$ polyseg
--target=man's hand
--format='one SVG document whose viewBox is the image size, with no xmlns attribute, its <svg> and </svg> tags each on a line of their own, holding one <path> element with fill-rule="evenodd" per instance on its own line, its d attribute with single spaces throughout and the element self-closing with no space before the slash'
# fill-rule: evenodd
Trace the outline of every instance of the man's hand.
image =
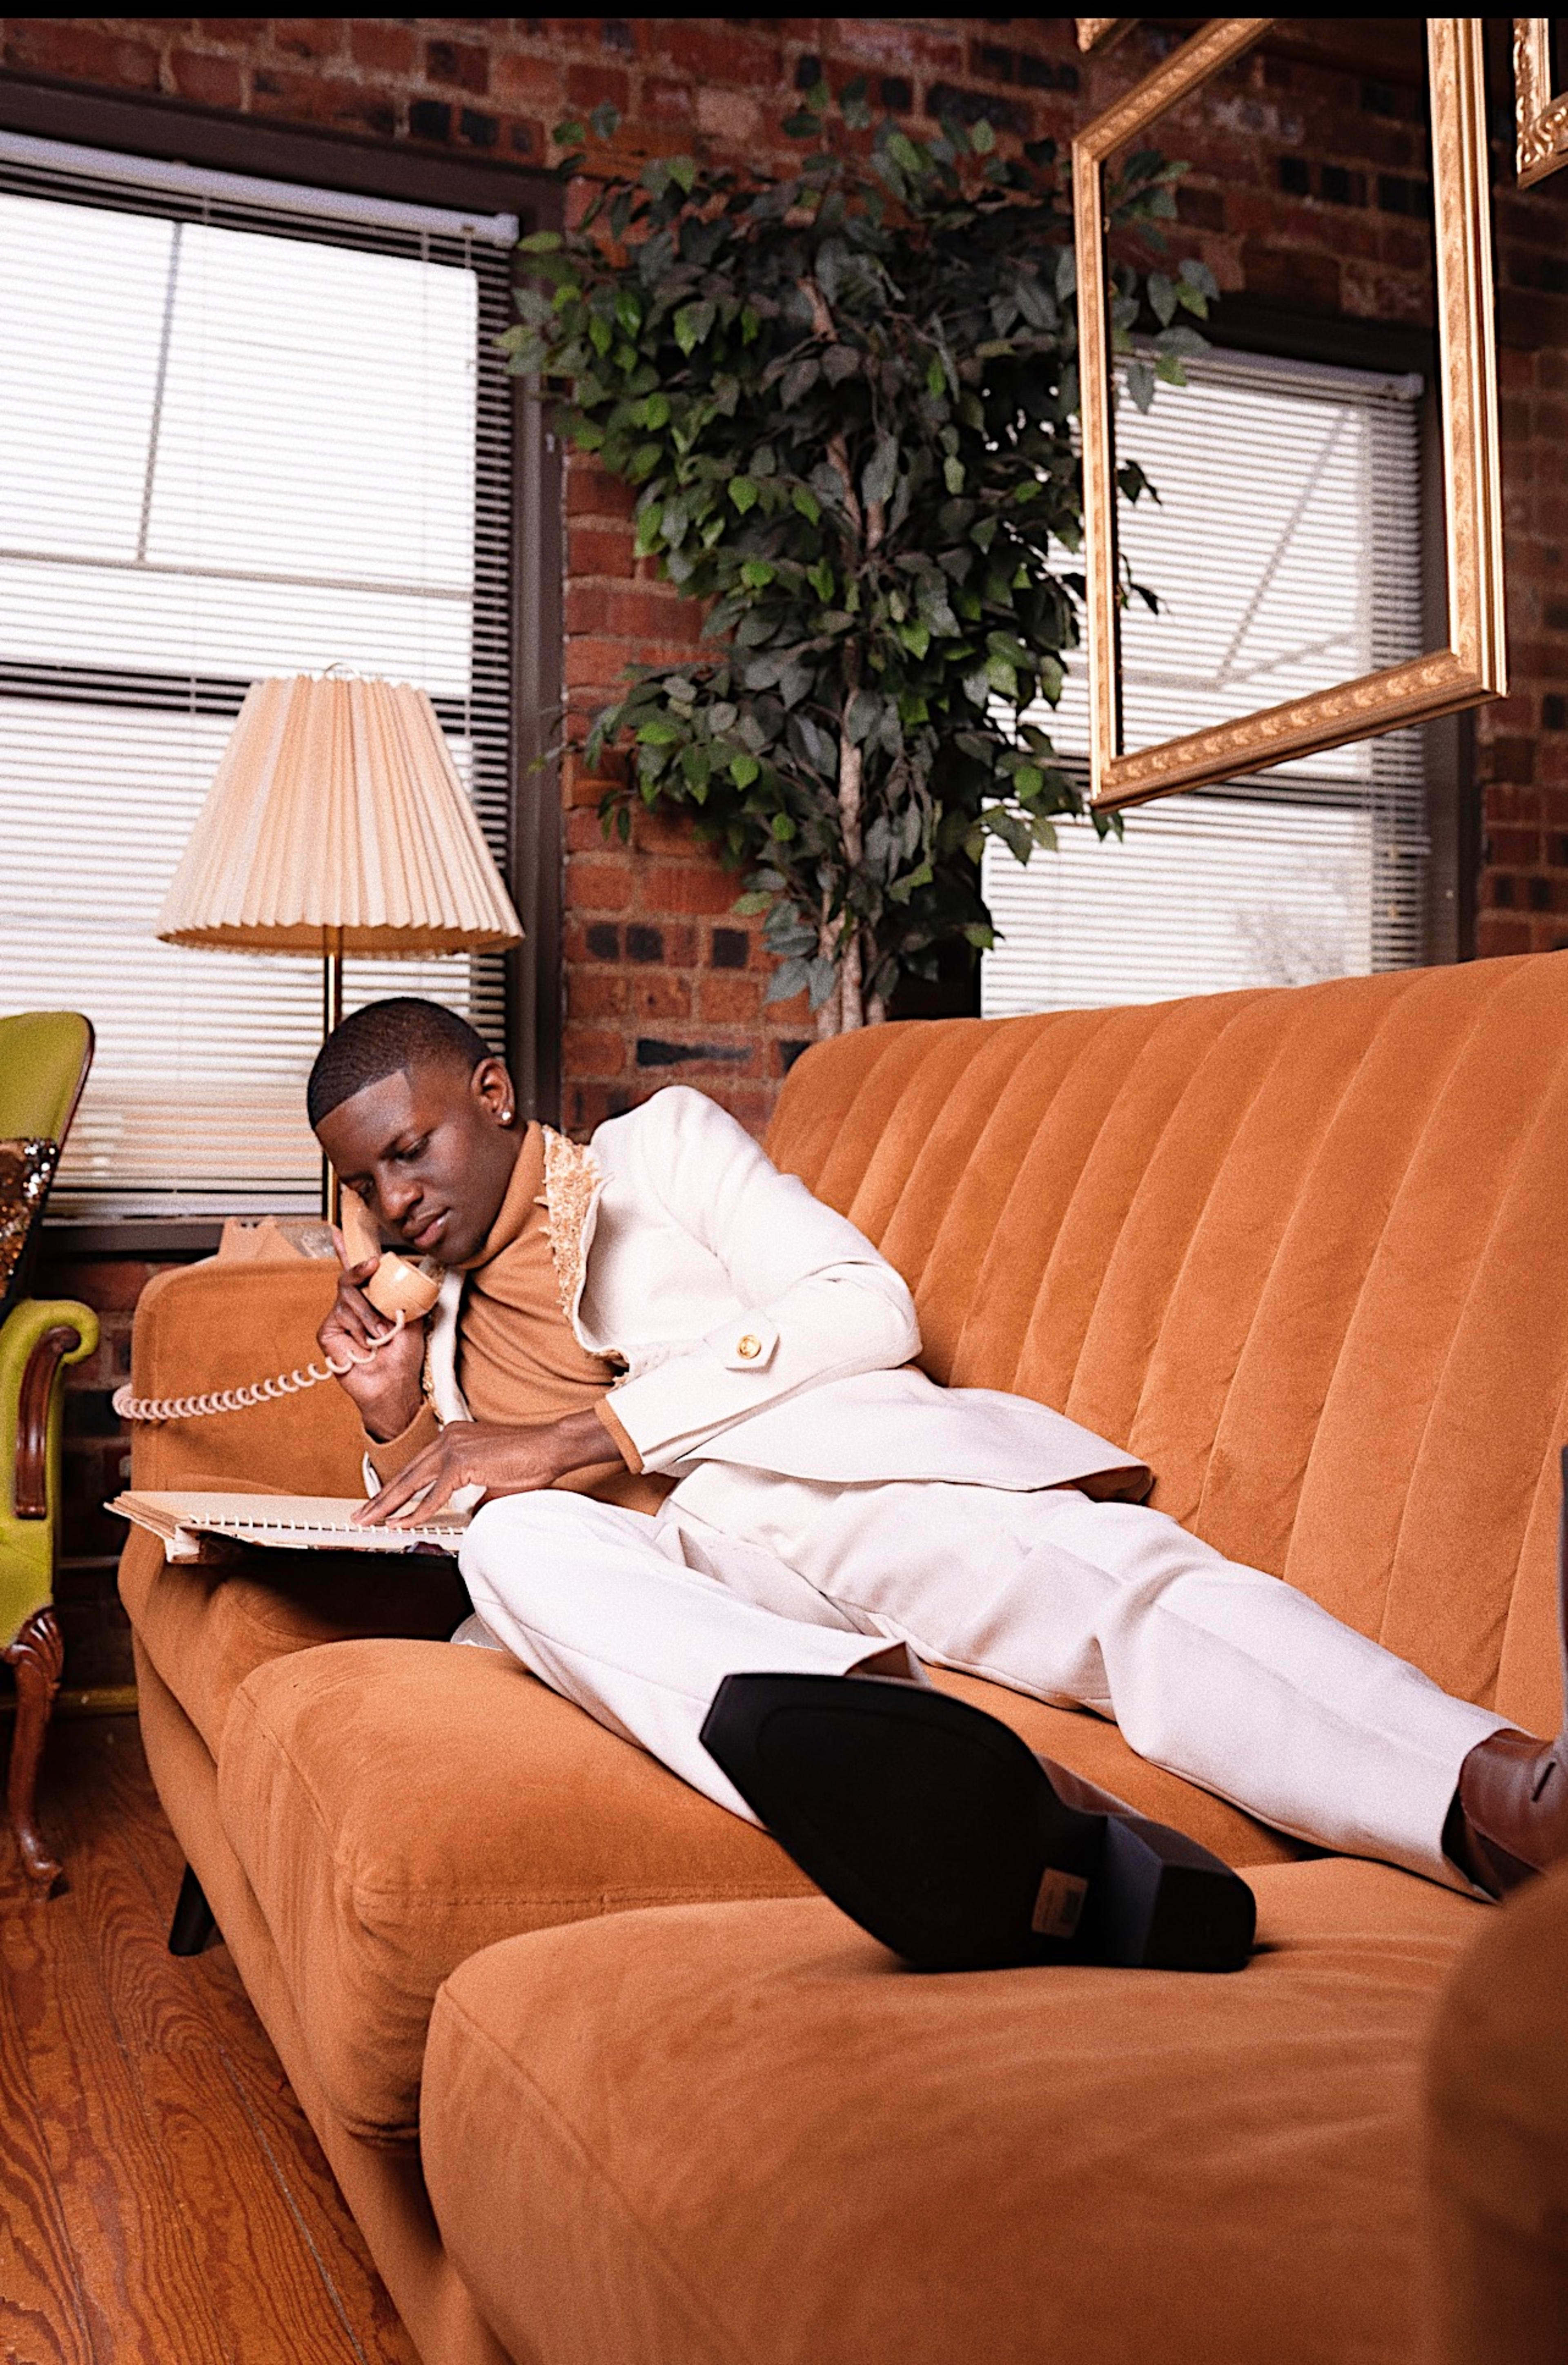
<svg viewBox="0 0 1568 2365">
<path fill-rule="evenodd" d="M 354 1363 L 338 1382 L 355 1404 L 367 1432 L 379 1442 L 397 1437 L 414 1418 L 421 1405 L 420 1373 L 424 1351 L 425 1321 L 411 1321 L 388 1339 L 393 1324 L 372 1306 L 362 1286 L 375 1272 L 374 1260 L 350 1266 L 340 1280 L 336 1299 L 318 1333 L 318 1343 L 334 1363 L 342 1364 L 352 1352 L 364 1357 L 375 1338 L 387 1339 L 368 1361 Z"/>
<path fill-rule="evenodd" d="M 354 1516 L 356 1525 L 415 1524 L 442 1508 L 457 1489 L 473 1484 L 485 1487 L 487 1498 L 546 1488 L 574 1470 L 616 1462 L 615 1448 L 592 1408 L 548 1425 L 522 1428 L 490 1422 L 454 1422 L 443 1428 L 440 1440 L 420 1453 Z M 413 1496 L 423 1497 L 409 1509 Z"/>
</svg>

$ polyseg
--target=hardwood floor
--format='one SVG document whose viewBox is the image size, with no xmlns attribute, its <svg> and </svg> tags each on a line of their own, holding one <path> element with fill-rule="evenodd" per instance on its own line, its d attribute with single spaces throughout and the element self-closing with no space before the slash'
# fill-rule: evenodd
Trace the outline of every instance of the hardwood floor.
<svg viewBox="0 0 1568 2365">
<path fill-rule="evenodd" d="M 133 1717 L 57 1721 L 40 1782 L 40 1823 L 65 1864 L 67 1889 L 41 1906 L 26 1891 L 6 1832 L 0 1828 L 0 2365 L 418 2365 L 418 2360 L 221 1943 L 188 1961 L 169 1956 L 164 1942 L 183 1866 L 151 1786 Z"/>
</svg>

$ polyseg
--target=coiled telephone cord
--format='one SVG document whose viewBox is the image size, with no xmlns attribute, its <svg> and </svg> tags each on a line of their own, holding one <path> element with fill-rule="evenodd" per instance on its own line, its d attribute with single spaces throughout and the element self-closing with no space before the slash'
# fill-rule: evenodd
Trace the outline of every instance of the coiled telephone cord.
<svg viewBox="0 0 1568 2365">
<path fill-rule="evenodd" d="M 128 1420 L 156 1423 L 236 1412 L 287 1398 L 330 1379 L 342 1379 L 353 1368 L 367 1364 L 405 1326 L 405 1317 L 400 1310 L 392 1318 L 392 1328 L 369 1342 L 368 1351 L 358 1352 L 350 1348 L 347 1362 L 338 1363 L 330 1358 L 246 1386 L 182 1397 L 141 1399 L 132 1395 L 129 1382 L 115 1392 L 111 1401 L 116 1414 Z"/>
</svg>

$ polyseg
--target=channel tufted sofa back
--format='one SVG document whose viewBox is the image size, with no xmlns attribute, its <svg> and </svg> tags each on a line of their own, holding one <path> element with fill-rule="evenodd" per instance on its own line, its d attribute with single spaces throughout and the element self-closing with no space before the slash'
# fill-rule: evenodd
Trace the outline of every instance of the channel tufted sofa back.
<svg viewBox="0 0 1568 2365">
<path fill-rule="evenodd" d="M 1134 1451 L 1155 1469 L 1154 1502 L 1231 1556 L 1279 1574 L 1459 1692 L 1541 1731 L 1554 1728 L 1559 1698 L 1552 1592 L 1558 1505 L 1556 1447 L 1568 1433 L 1568 953 L 1109 1010 L 886 1026 L 812 1048 L 790 1072 L 767 1141 L 773 1157 L 868 1232 L 915 1290 L 928 1369 L 943 1383 L 1013 1389 L 1034 1395 Z"/>
</svg>

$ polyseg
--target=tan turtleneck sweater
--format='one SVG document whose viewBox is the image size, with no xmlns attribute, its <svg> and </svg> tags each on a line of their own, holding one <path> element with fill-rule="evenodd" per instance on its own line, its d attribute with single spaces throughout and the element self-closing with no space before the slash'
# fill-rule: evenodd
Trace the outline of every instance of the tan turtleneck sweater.
<svg viewBox="0 0 1568 2365">
<path fill-rule="evenodd" d="M 543 1191 L 544 1147 L 543 1127 L 532 1122 L 523 1133 L 511 1181 L 489 1236 L 465 1269 L 469 1277 L 459 1318 L 457 1379 L 474 1419 L 521 1427 L 543 1426 L 590 1407 L 600 1410 L 610 1442 L 620 1442 L 620 1428 L 604 1403 L 620 1373 L 614 1362 L 582 1347 L 567 1318 L 552 1247 Z M 629 1468 L 625 1458 L 606 1459 L 555 1481 L 561 1488 L 644 1512 L 655 1511 L 675 1482 Z M 384 1485 L 440 1435 L 440 1425 L 427 1402 L 403 1433 L 386 1442 L 365 1440 L 369 1461 Z"/>
</svg>

